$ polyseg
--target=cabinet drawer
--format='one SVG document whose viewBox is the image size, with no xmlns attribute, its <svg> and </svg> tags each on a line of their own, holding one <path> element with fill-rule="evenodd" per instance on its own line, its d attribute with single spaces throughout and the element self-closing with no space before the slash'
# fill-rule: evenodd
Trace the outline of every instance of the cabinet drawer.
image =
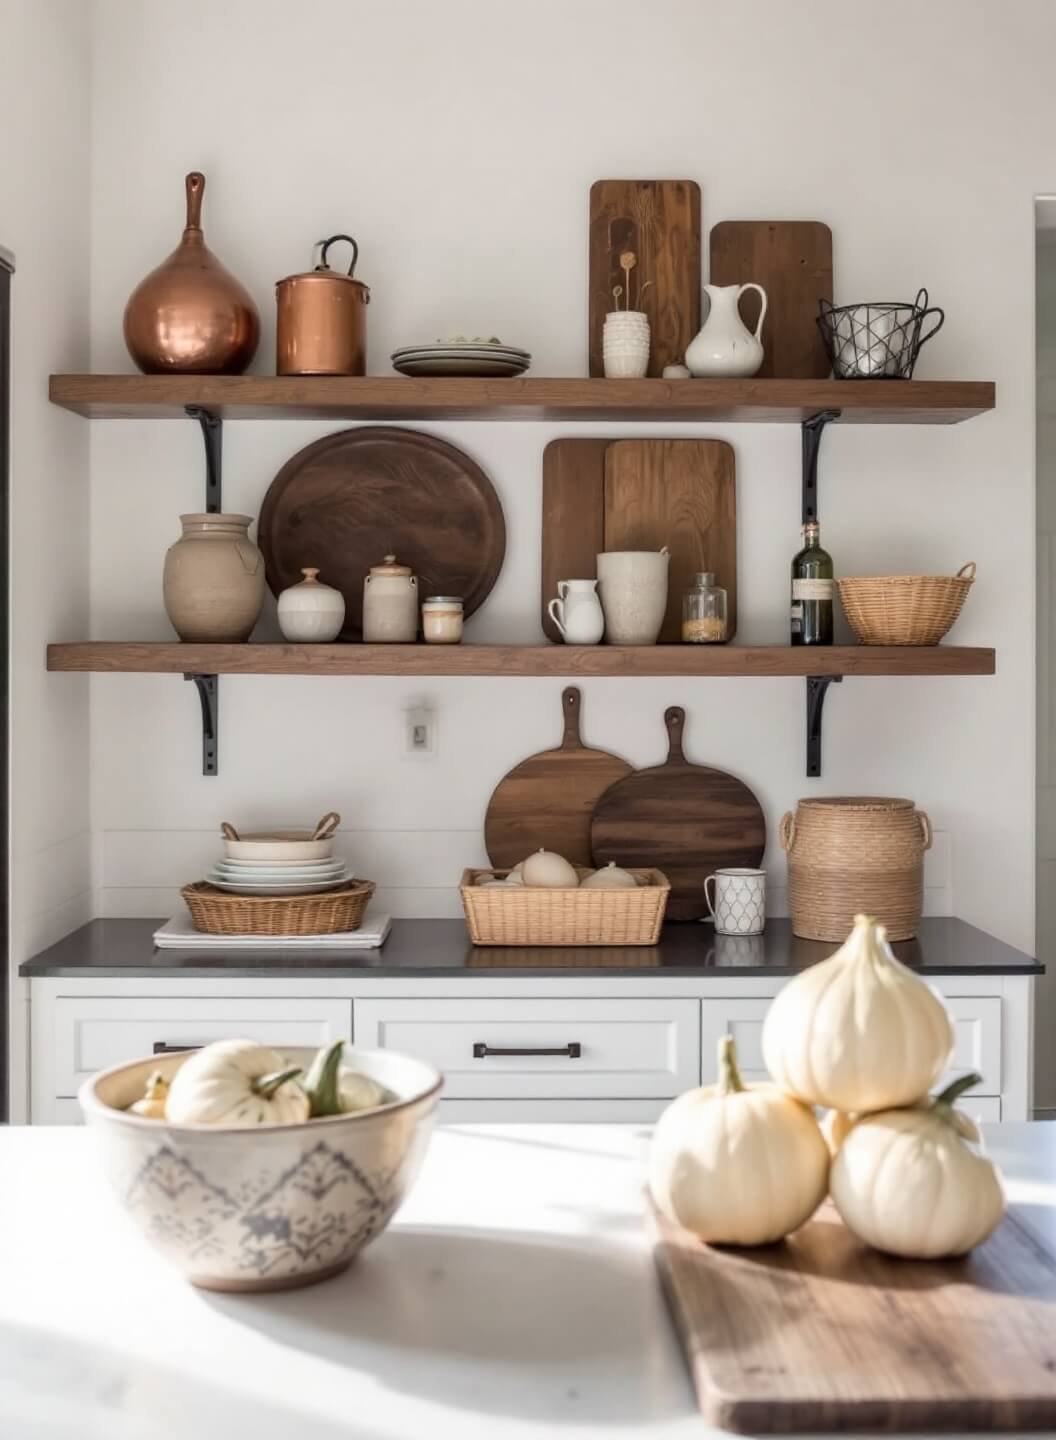
<svg viewBox="0 0 1056 1440">
<path fill-rule="evenodd" d="M 357 1000 L 354 1037 L 358 1046 L 379 1046 L 404 1051 L 432 1061 L 445 1075 L 445 1099 L 668 1097 L 699 1083 L 699 1003 L 694 1000 L 411 1000 Z"/>
<path fill-rule="evenodd" d="M 977 1070 L 983 1078 L 976 1090 L 979 1095 L 998 1096 L 1001 1092 L 1002 1059 L 1001 1046 L 1001 999 L 997 997 L 943 997 L 954 1022 L 955 1042 L 951 1064 L 941 1084 L 971 1069 Z M 734 1036 L 742 1076 L 747 1080 L 764 1080 L 768 1078 L 762 1058 L 761 1037 L 763 1022 L 771 1001 L 765 998 L 706 1000 L 702 1002 L 701 1056 L 703 1083 L 713 1083 L 717 1075 L 717 1046 L 720 1038 L 728 1033 Z"/>
<path fill-rule="evenodd" d="M 52 1073 L 47 1093 L 56 1097 L 74 1096 L 84 1079 L 103 1068 L 150 1054 L 156 1045 L 196 1046 L 227 1038 L 246 1038 L 281 1049 L 285 1046 L 319 1046 L 339 1037 L 351 1039 L 351 1001 L 274 998 L 253 999 L 60 997 L 55 1000 L 50 1058 Z M 35 1055 L 35 1066 L 44 1058 Z"/>
</svg>

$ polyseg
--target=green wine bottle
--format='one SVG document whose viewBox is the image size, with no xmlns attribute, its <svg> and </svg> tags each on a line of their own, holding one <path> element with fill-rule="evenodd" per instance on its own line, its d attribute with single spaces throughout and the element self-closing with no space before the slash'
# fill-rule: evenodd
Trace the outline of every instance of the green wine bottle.
<svg viewBox="0 0 1056 1440">
<path fill-rule="evenodd" d="M 808 521 L 803 527 L 804 546 L 794 558 L 791 567 L 791 645 L 831 645 L 833 641 L 833 564 L 831 556 L 820 546 L 820 528 L 817 521 Z"/>
</svg>

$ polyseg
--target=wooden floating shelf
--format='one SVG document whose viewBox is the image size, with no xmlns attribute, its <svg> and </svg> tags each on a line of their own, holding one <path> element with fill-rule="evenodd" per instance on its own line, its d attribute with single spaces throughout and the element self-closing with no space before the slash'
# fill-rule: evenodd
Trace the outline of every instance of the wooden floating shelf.
<svg viewBox="0 0 1056 1440">
<path fill-rule="evenodd" d="M 92 419 L 185 419 L 187 406 L 200 407 L 223 419 L 342 419 L 364 421 L 465 420 L 503 421 L 574 420 L 800 423 L 824 411 L 839 410 L 841 423 L 951 424 L 995 408 L 995 384 L 982 381 L 697 380 L 549 378 L 487 379 L 461 378 L 110 375 L 52 375 L 49 396 L 53 403 Z"/>
<path fill-rule="evenodd" d="M 358 676 L 403 675 L 423 676 L 568 677 L 613 676 L 686 677 L 975 676 L 995 673 L 995 650 L 955 646 L 919 647 L 652 646 L 644 647 L 534 645 L 520 646 L 469 644 L 456 646 L 335 644 L 310 645 L 81 642 L 48 646 L 48 670 L 102 673 L 124 673 Z"/>
</svg>

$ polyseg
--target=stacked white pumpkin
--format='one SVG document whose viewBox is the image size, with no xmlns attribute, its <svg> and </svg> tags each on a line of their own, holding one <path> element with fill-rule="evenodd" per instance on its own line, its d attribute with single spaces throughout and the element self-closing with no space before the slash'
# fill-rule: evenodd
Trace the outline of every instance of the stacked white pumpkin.
<svg viewBox="0 0 1056 1440">
<path fill-rule="evenodd" d="M 634 889 L 638 883 L 633 875 L 613 862 L 581 877 L 574 865 L 559 854 L 541 848 L 513 867 L 503 879 L 493 878 L 480 881 L 484 887 L 503 886 L 524 886 L 530 888 L 550 888 L 557 889 L 586 888 Z"/>
<path fill-rule="evenodd" d="M 667 1108 L 657 1124 L 650 1163 L 650 1189 L 661 1214 L 708 1242 L 758 1246 L 782 1239 L 807 1221 L 828 1193 L 846 1226 L 860 1239 L 882 1251 L 915 1259 L 962 1255 L 987 1238 L 1000 1222 L 1006 1205 L 999 1170 L 982 1151 L 981 1132 L 954 1102 L 981 1077 L 963 1075 L 934 1097 L 928 1093 L 949 1064 L 955 1036 L 942 998 L 892 955 L 883 926 L 860 914 L 846 943 L 830 958 L 807 969 L 786 985 L 768 1009 L 762 1036 L 763 1058 L 773 1083 L 743 1084 L 730 1036 L 720 1043 L 718 1084 L 684 1093 Z M 828 1108 L 823 1132 L 813 1107 Z"/>
</svg>

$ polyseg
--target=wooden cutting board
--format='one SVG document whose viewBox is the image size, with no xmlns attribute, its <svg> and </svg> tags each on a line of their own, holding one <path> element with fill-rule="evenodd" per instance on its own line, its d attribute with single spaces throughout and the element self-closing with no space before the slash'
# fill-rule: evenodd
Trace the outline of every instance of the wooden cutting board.
<svg viewBox="0 0 1056 1440">
<path fill-rule="evenodd" d="M 723 221 L 710 231 L 710 282 L 721 286 L 755 281 L 767 291 L 768 305 L 763 331 L 764 361 L 755 378 L 829 378 L 831 369 L 816 323 L 819 299 L 833 299 L 833 259 L 831 230 L 821 222 Z M 744 295 L 740 308 L 745 324 L 754 332 L 760 309 L 760 298 L 751 290 Z"/>
<path fill-rule="evenodd" d="M 697 571 L 713 570 L 728 593 L 730 639 L 735 634 L 737 609 L 735 456 L 732 447 L 723 441 L 559 439 L 545 447 L 543 462 L 541 616 L 544 632 L 554 642 L 561 638 L 546 609 L 560 579 L 596 577 L 596 555 L 603 550 L 671 548 L 668 608 L 660 638 L 662 644 L 680 641 L 681 595 Z"/>
<path fill-rule="evenodd" d="M 610 443 L 605 454 L 603 548 L 607 550 L 658 550 L 665 545 L 670 548 L 668 603 L 659 643 L 678 643 L 681 638 L 682 596 L 699 571 L 715 571 L 718 583 L 727 590 L 729 636 L 735 634 L 737 606 L 736 494 L 734 451 L 728 443 L 712 440 L 623 440 Z"/>
<path fill-rule="evenodd" d="M 618 257 L 629 249 L 638 259 L 631 276 L 631 309 L 644 309 L 651 326 L 650 376 L 660 376 L 665 365 L 682 363 L 687 347 L 700 328 L 701 267 L 701 195 L 698 183 L 687 180 L 599 180 L 591 187 L 589 234 L 589 375 L 603 376 L 602 331 L 605 314 L 616 308 L 612 287 L 627 284 Z M 626 308 L 623 296 L 618 308 Z"/>
<path fill-rule="evenodd" d="M 596 555 L 604 549 L 604 496 L 605 454 L 609 441 L 602 439 L 557 439 L 544 448 L 543 461 L 541 578 L 541 613 L 543 629 L 549 639 L 561 643 L 562 637 L 548 612 L 549 601 L 557 595 L 557 582 L 564 579 L 596 578 Z"/>
<path fill-rule="evenodd" d="M 703 888 L 706 877 L 722 866 L 758 868 L 766 847 L 765 817 L 755 796 L 745 784 L 726 772 L 689 763 L 684 756 L 682 741 L 686 712 L 680 707 L 669 707 L 664 717 L 669 739 L 669 754 L 664 764 L 637 772 L 613 785 L 596 803 L 590 833 L 595 864 L 613 861 L 622 866 L 650 867 L 662 870 L 672 883 L 666 918 L 673 920 L 694 920 L 708 914 Z"/>
<path fill-rule="evenodd" d="M 631 766 L 611 753 L 583 746 L 580 733 L 581 696 L 578 687 L 567 687 L 562 694 L 564 732 L 560 747 L 535 754 L 519 764 L 500 781 L 488 803 L 484 830 L 485 844 L 491 864 L 497 868 L 511 868 L 539 847 L 554 851 L 576 865 L 592 865 L 590 842 L 591 820 L 596 800 L 614 783 L 634 773 Z"/>
<path fill-rule="evenodd" d="M 828 1202 L 809 1223 L 782 1244 L 754 1249 L 708 1247 L 649 1210 L 657 1266 L 706 1421 L 740 1433 L 980 1431 L 1056 1429 L 1056 1255 L 1010 1211 L 991 1239 L 964 1259 L 929 1262 L 899 1260 L 869 1249 L 853 1237 Z"/>
<path fill-rule="evenodd" d="M 257 540 L 264 555 L 268 584 L 275 594 L 302 580 L 301 567 L 316 566 L 322 581 L 341 590 L 347 607 L 341 640 L 361 639 L 364 577 L 389 552 L 417 574 L 420 599 L 437 594 L 462 596 L 467 617 L 485 601 L 501 569 L 505 551 L 505 525 L 499 498 L 484 471 L 460 449 L 431 435 L 399 428 L 364 426 L 332 434 L 302 449 L 283 466 L 264 497 Z"/>
</svg>

